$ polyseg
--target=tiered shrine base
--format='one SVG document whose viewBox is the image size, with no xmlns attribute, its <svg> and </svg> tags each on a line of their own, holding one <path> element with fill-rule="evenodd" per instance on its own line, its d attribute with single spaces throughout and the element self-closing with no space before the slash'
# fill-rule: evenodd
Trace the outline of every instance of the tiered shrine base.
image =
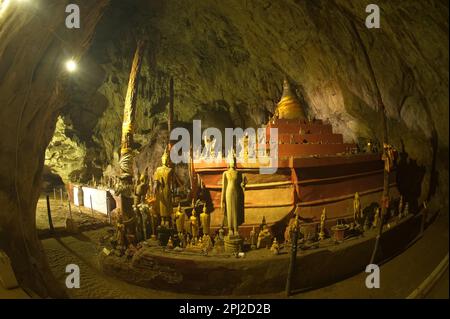
<svg viewBox="0 0 450 319">
<path fill-rule="evenodd" d="M 284 291 L 290 259 L 290 247 L 285 247 L 277 256 L 267 249 L 254 250 L 247 252 L 243 258 L 225 254 L 204 256 L 199 253 L 177 252 L 160 247 L 144 247 L 137 252 L 130 261 L 123 257 L 101 255 L 101 265 L 105 273 L 136 285 L 157 289 L 200 295 L 251 295 L 277 293 Z M 318 249 L 299 250 L 292 285 L 294 291 L 307 290 L 327 285 L 349 277 L 364 270 L 369 263 L 375 241 L 376 229 L 365 232 L 363 236 L 349 239 L 340 244 L 336 244 L 330 239 L 320 242 Z M 421 226 L 422 214 L 408 216 L 398 221 L 391 222 L 385 226 L 376 262 L 380 263 L 403 251 L 419 237 Z"/>
</svg>

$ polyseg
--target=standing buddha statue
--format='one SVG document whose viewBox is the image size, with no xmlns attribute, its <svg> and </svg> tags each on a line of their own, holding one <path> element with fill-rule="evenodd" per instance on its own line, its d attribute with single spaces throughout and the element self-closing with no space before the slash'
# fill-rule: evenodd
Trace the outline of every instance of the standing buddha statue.
<svg viewBox="0 0 450 319">
<path fill-rule="evenodd" d="M 190 218 L 191 229 L 191 233 L 194 241 L 196 241 L 199 235 L 199 230 L 198 219 L 196 215 L 196 211 L 194 209 Z"/>
<path fill-rule="evenodd" d="M 206 202 L 203 207 L 203 211 L 200 215 L 200 220 L 202 228 L 203 234 L 204 235 L 209 235 L 210 233 L 210 216 L 207 211 L 207 207 Z"/>
<path fill-rule="evenodd" d="M 156 198 L 156 204 L 155 206 L 159 215 L 161 219 L 161 226 L 169 226 L 171 216 L 173 212 L 172 203 L 173 176 L 173 169 L 169 165 L 169 156 L 166 149 L 162 157 L 162 166 L 158 167 L 155 172 L 153 177 L 154 181 L 154 190 Z"/>
<path fill-rule="evenodd" d="M 185 223 L 185 215 L 181 210 L 181 206 L 179 203 L 178 208 L 175 214 L 175 223 L 177 231 L 177 233 L 182 234 L 184 233 Z"/>
<path fill-rule="evenodd" d="M 360 198 L 359 199 L 359 194 L 357 191 L 354 196 L 353 204 L 354 220 L 356 225 L 359 225 L 359 222 L 362 216 L 361 215 L 362 212 Z"/>
<path fill-rule="evenodd" d="M 236 157 L 234 155 L 230 157 L 229 165 L 229 169 L 223 173 L 222 182 L 222 186 L 221 205 L 224 216 L 227 216 L 228 228 L 228 233 L 229 237 L 239 236 L 238 232 L 238 228 L 244 219 L 244 195 L 246 180 L 242 173 L 236 169 Z"/>
</svg>

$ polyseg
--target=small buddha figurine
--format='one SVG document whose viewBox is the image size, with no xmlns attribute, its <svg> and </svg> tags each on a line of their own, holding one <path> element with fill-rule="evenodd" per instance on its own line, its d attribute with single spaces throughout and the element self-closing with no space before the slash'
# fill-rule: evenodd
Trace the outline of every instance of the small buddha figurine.
<svg viewBox="0 0 450 319">
<path fill-rule="evenodd" d="M 319 236 L 319 240 L 321 240 L 325 239 L 325 231 L 324 231 L 326 216 L 326 208 L 323 208 L 322 214 L 321 216 L 320 229 Z"/>
<path fill-rule="evenodd" d="M 194 240 L 195 240 L 198 238 L 199 234 L 199 230 L 198 219 L 196 215 L 196 211 L 194 209 L 190 218 L 191 232 L 192 235 Z"/>
<path fill-rule="evenodd" d="M 185 233 L 180 233 L 178 234 L 179 238 L 179 247 L 182 248 L 186 248 L 186 238 L 184 234 Z"/>
<path fill-rule="evenodd" d="M 375 210 L 374 218 L 373 221 L 372 226 L 373 228 L 377 227 L 379 221 L 380 209 L 378 206 Z"/>
<path fill-rule="evenodd" d="M 200 220 L 202 228 L 203 234 L 204 235 L 209 235 L 210 231 L 210 216 L 207 212 L 207 207 L 206 202 L 203 207 L 203 211 L 200 215 Z"/>
<path fill-rule="evenodd" d="M 405 216 L 405 217 L 409 215 L 409 205 L 407 201 L 404 206 L 404 209 L 403 216 Z"/>
<path fill-rule="evenodd" d="M 266 224 L 265 226 L 264 224 L 263 228 L 258 235 L 257 245 L 257 249 L 267 247 L 265 248 L 270 248 L 271 236 L 270 232 Z"/>
<path fill-rule="evenodd" d="M 169 249 L 173 249 L 174 247 L 172 237 L 170 236 L 166 247 Z"/>
<path fill-rule="evenodd" d="M 358 192 L 356 192 L 354 196 L 353 204 L 354 220 L 356 225 L 359 225 L 359 221 L 361 218 L 361 205 Z"/>
<path fill-rule="evenodd" d="M 192 246 L 192 238 L 188 233 L 186 241 L 186 248 L 191 248 Z"/>
<path fill-rule="evenodd" d="M 278 243 L 276 238 L 274 238 L 272 245 L 270 249 L 270 250 L 273 254 L 278 255 L 280 250 L 280 247 Z"/>
<path fill-rule="evenodd" d="M 244 162 L 247 162 L 249 157 L 249 138 L 248 133 L 245 133 L 245 136 L 243 137 L 243 141 L 242 145 L 243 149 L 243 156 Z"/>
<path fill-rule="evenodd" d="M 384 168 L 386 172 L 391 172 L 392 168 L 393 169 L 396 155 L 395 150 L 391 145 L 384 143 L 383 144 L 383 152 L 382 159 L 384 162 L 385 163 Z"/>
<path fill-rule="evenodd" d="M 179 203 L 178 208 L 175 214 L 175 223 L 178 234 L 180 234 L 184 233 L 185 221 L 185 215 L 181 210 L 181 203 L 180 205 Z"/>
<path fill-rule="evenodd" d="M 249 236 L 249 240 L 251 247 L 252 250 L 256 249 L 258 239 L 257 236 L 255 228 L 255 226 L 254 225 L 251 231 Z"/>
</svg>

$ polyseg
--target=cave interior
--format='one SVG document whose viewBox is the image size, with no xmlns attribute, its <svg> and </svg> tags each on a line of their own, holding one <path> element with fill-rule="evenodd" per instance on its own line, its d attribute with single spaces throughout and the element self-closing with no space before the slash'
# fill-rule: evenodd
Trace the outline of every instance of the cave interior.
<svg viewBox="0 0 450 319">
<path fill-rule="evenodd" d="M 222 132 L 227 128 L 261 127 L 274 115 L 283 90 L 283 80 L 287 79 L 307 117 L 321 120 L 332 125 L 333 131 L 342 134 L 343 142 L 353 143 L 361 150 L 370 142 L 382 145 L 386 137 L 398 153 L 396 187 L 413 212 L 426 204 L 430 211 L 448 214 L 448 4 L 446 0 L 413 1 L 377 0 L 381 13 L 381 28 L 370 29 L 365 26 L 367 1 L 228 0 L 224 1 L 202 0 L 120 0 L 76 1 L 80 9 L 81 28 L 69 29 L 66 25 L 66 8 L 70 1 L 0 1 L 0 120 L 2 124 L 0 167 L 0 249 L 8 255 L 19 285 L 41 297 L 67 297 L 68 293 L 53 274 L 37 228 L 37 209 L 48 194 L 56 203 L 61 189 L 72 183 L 85 184 L 98 183 L 115 174 L 119 165 L 124 108 L 133 57 L 139 40 L 146 40 L 137 89 L 133 147 L 136 151 L 134 171 L 154 173 L 168 142 L 168 105 L 173 104 L 173 127 L 185 128 L 192 133 L 192 121 L 200 120 L 203 128 L 213 127 Z M 175 170 L 180 183 L 189 184 L 188 165 L 178 165 Z M 68 58 L 75 64 L 69 73 Z M 385 109 L 380 112 L 380 98 Z"/>
</svg>

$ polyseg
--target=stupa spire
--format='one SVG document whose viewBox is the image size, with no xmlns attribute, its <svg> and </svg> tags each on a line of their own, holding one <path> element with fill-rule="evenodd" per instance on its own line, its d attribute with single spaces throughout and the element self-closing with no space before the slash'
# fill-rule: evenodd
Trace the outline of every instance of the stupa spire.
<svg viewBox="0 0 450 319">
<path fill-rule="evenodd" d="M 283 84 L 283 93 L 281 98 L 278 103 L 276 112 L 279 119 L 306 119 L 305 113 L 298 100 L 298 99 L 293 91 L 289 82 L 285 77 Z"/>
</svg>

